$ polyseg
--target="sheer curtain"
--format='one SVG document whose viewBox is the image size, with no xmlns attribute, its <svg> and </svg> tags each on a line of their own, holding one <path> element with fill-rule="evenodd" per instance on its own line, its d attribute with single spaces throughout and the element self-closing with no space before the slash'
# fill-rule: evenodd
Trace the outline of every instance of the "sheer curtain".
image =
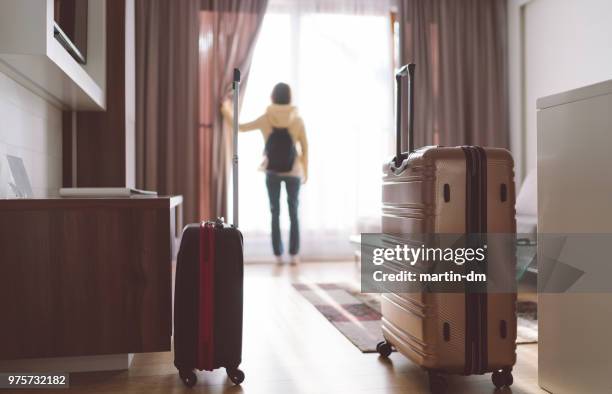
<svg viewBox="0 0 612 394">
<path fill-rule="evenodd" d="M 246 86 L 248 79 L 253 50 L 267 5 L 268 0 L 201 0 L 199 47 L 200 62 L 199 67 L 200 109 L 200 167 L 202 171 L 200 190 L 202 196 L 200 200 L 202 217 L 207 218 L 222 216 L 227 217 L 229 213 L 227 200 L 231 183 L 228 184 L 231 155 L 231 131 L 223 121 L 220 111 L 221 103 L 230 96 L 233 68 L 240 68 L 242 72 L 242 85 Z"/>
<path fill-rule="evenodd" d="M 300 199 L 300 213 L 302 237 L 302 254 L 304 259 L 350 258 L 351 249 L 348 239 L 351 234 L 377 229 L 380 215 L 381 166 L 392 154 L 393 118 L 393 64 L 390 4 L 385 1 L 277 1 L 271 0 L 262 27 L 252 62 L 251 75 L 241 114 L 241 122 L 252 120 L 266 110 L 272 87 L 278 82 L 288 82 L 292 87 L 294 100 L 304 120 L 309 141 L 310 161 L 309 181 L 302 189 Z M 240 134 L 241 229 L 245 232 L 245 251 L 247 260 L 267 259 L 271 256 L 269 236 L 270 217 L 263 173 L 256 170 L 262 156 L 263 140 L 259 132 Z M 286 240 L 288 231 L 287 212 L 284 193 L 282 197 L 283 236 Z"/>
</svg>

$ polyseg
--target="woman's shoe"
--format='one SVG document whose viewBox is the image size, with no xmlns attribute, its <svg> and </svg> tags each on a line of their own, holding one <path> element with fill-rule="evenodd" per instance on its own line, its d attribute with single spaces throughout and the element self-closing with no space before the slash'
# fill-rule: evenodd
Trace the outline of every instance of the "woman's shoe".
<svg viewBox="0 0 612 394">
<path fill-rule="evenodd" d="M 283 263 L 283 261 L 282 256 L 278 255 L 280 256 L 275 256 L 275 261 L 277 265 L 282 265 Z"/>
<path fill-rule="evenodd" d="M 293 266 L 299 265 L 300 261 L 299 255 L 291 255 L 290 265 Z"/>
</svg>

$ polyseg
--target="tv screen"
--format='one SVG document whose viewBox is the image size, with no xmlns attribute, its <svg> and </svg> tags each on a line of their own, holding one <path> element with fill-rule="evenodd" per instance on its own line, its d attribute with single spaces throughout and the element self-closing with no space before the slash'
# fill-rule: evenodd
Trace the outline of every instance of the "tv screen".
<svg viewBox="0 0 612 394">
<path fill-rule="evenodd" d="M 88 0 L 54 0 L 54 19 L 55 23 L 54 36 L 77 61 L 82 64 L 86 64 L 87 40 L 87 30 Z"/>
</svg>

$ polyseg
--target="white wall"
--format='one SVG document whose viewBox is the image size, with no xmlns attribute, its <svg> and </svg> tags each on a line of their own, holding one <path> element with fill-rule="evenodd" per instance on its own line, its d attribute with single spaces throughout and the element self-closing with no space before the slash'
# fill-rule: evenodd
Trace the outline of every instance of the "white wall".
<svg viewBox="0 0 612 394">
<path fill-rule="evenodd" d="M 29 174 L 35 196 L 40 197 L 50 194 L 56 194 L 61 184 L 62 143 L 61 139 L 62 131 L 62 113 L 60 109 L 52 105 L 19 84 L 0 71 L 0 198 L 6 198 L 7 192 L 11 195 L 7 187 L 8 175 L 8 165 L 4 155 L 8 154 L 21 157 Z"/>
<path fill-rule="evenodd" d="M 522 177 L 531 169 L 535 169 L 537 160 L 536 100 L 540 97 L 591 84 L 612 78 L 612 0 L 510 0 L 509 26 L 510 38 L 510 74 L 521 73 L 521 63 L 516 60 L 522 58 L 522 77 L 510 81 L 514 85 L 515 99 L 511 99 L 514 123 L 512 130 L 513 150 L 521 154 L 520 160 L 524 167 Z M 522 110 L 522 120 L 515 115 Z M 516 90 L 522 88 L 522 92 L 517 95 Z"/>
</svg>

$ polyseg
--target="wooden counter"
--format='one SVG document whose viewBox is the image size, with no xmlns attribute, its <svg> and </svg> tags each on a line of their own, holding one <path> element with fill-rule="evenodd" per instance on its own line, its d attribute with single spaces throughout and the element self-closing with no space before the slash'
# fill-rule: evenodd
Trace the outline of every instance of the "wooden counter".
<svg viewBox="0 0 612 394">
<path fill-rule="evenodd" d="M 171 300 L 171 270 L 172 250 L 175 232 L 174 211 L 183 199 L 179 197 L 111 198 L 0 200 L 0 359 L 56 357 L 163 351 L 170 351 L 172 315 Z"/>
</svg>

